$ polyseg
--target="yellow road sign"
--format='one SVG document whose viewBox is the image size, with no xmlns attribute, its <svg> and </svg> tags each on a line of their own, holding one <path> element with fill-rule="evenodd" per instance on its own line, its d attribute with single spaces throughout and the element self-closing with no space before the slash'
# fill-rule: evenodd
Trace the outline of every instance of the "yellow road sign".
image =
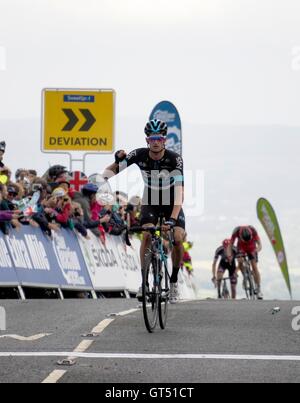
<svg viewBox="0 0 300 403">
<path fill-rule="evenodd" d="M 112 90 L 62 90 L 45 89 L 43 92 L 43 116 L 42 147 L 43 151 L 61 152 L 76 151 L 95 152 L 112 153 L 114 150 L 114 110 L 115 92 Z"/>
</svg>

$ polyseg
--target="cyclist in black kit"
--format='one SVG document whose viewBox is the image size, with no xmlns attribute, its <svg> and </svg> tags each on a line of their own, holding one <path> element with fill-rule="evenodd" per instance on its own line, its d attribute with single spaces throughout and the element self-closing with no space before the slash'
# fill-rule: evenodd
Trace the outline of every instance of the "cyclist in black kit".
<svg viewBox="0 0 300 403">
<path fill-rule="evenodd" d="M 127 155 L 125 151 L 118 151 L 115 155 L 115 163 L 108 167 L 103 175 L 107 180 L 135 163 L 140 168 L 145 183 L 145 187 L 141 217 L 141 224 L 145 227 L 151 227 L 158 224 L 161 213 L 163 213 L 166 220 L 164 228 L 167 231 L 174 227 L 175 235 L 175 245 L 172 253 L 173 269 L 171 278 L 170 303 L 176 303 L 178 299 L 178 275 L 183 257 L 184 252 L 183 245 L 185 234 L 185 216 L 182 208 L 184 197 L 184 183 L 183 160 L 181 156 L 165 148 L 167 132 L 167 127 L 166 123 L 159 120 L 153 120 L 148 122 L 145 128 L 146 140 L 149 148 L 136 149 Z M 144 265 L 145 255 L 151 239 L 151 234 L 145 233 L 141 248 L 141 256 L 142 268 Z M 140 297 L 141 288 L 137 296 Z"/>
<path fill-rule="evenodd" d="M 224 240 L 223 245 L 216 250 L 215 256 L 213 264 L 213 277 L 212 279 L 213 283 L 217 285 L 218 291 L 218 298 L 221 299 L 221 286 L 225 271 L 228 270 L 231 284 L 232 299 L 236 299 L 237 275 L 237 271 L 236 260 L 238 256 L 238 252 L 237 248 L 233 247 L 230 239 L 226 239 L 228 240 Z M 219 260 L 220 262 L 218 266 Z"/>
</svg>

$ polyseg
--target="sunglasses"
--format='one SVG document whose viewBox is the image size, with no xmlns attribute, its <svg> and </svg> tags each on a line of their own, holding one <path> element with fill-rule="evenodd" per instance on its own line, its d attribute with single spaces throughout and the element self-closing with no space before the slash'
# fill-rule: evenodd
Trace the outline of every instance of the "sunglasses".
<svg viewBox="0 0 300 403">
<path fill-rule="evenodd" d="M 165 141 L 165 137 L 161 136 L 150 136 L 152 137 L 148 137 L 147 140 L 150 142 L 158 141 L 162 142 Z"/>
</svg>

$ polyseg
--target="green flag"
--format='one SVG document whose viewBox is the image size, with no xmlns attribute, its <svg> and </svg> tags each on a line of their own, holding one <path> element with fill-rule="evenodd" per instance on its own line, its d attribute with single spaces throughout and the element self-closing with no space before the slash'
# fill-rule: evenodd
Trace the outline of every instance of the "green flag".
<svg viewBox="0 0 300 403">
<path fill-rule="evenodd" d="M 292 299 L 292 292 L 290 280 L 288 267 L 287 258 L 281 233 L 280 227 L 274 210 L 270 203 L 266 199 L 260 198 L 257 204 L 257 211 L 258 217 L 262 224 L 271 242 L 276 255 L 277 260 L 279 264 L 286 283 L 291 297 Z"/>
</svg>

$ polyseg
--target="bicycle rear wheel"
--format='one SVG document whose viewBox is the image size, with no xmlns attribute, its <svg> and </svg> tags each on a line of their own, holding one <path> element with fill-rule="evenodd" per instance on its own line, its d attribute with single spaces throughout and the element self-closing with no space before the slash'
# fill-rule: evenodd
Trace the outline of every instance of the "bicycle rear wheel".
<svg viewBox="0 0 300 403">
<path fill-rule="evenodd" d="M 146 327 L 149 333 L 153 333 L 156 327 L 158 319 L 159 293 L 158 271 L 157 263 L 153 258 L 152 260 L 152 254 L 146 257 L 146 263 L 143 272 L 143 283 L 142 287 L 143 301 L 143 314 Z"/>
<path fill-rule="evenodd" d="M 167 264 L 165 262 L 164 266 L 164 270 L 160 271 L 163 277 L 162 277 L 160 285 L 160 289 L 159 308 L 159 321 L 161 329 L 164 330 L 166 327 L 168 315 L 169 297 L 170 289 L 169 280 L 169 276 Z M 160 263 L 160 267 L 162 265 L 161 261 Z"/>
</svg>

